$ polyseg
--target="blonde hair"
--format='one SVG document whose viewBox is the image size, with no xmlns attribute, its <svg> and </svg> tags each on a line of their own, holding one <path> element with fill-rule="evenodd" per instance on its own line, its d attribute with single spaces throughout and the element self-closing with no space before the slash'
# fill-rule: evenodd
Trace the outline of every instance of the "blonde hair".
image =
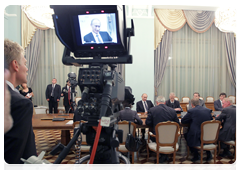
<svg viewBox="0 0 240 170">
<path fill-rule="evenodd" d="M 23 47 L 21 46 L 17 43 L 9 40 L 10 39 L 5 39 L 4 42 L 4 56 L 8 67 L 10 63 L 14 60 L 16 60 L 20 66 L 22 64 L 21 61 L 21 54 L 24 55 L 25 53 Z"/>
</svg>

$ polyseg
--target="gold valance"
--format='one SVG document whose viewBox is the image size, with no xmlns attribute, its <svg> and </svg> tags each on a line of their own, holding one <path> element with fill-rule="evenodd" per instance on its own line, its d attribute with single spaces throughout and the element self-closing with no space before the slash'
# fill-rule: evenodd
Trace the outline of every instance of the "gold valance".
<svg viewBox="0 0 240 170">
<path fill-rule="evenodd" d="M 22 47 L 25 49 L 30 43 L 37 29 L 34 25 L 32 25 L 28 19 L 23 11 L 21 13 L 21 35 Z"/>
<path fill-rule="evenodd" d="M 155 32 L 154 37 L 154 49 L 156 49 L 159 44 L 160 43 L 166 29 L 167 28 L 164 28 L 162 24 L 159 21 L 155 13 L 154 14 L 154 34 Z"/>
<path fill-rule="evenodd" d="M 182 10 L 172 9 L 174 10 L 164 9 L 154 9 L 155 14 L 158 16 L 159 20 L 164 27 L 170 31 L 177 31 L 181 29 L 185 24 L 186 23 L 186 19 L 185 18 Z"/>
</svg>

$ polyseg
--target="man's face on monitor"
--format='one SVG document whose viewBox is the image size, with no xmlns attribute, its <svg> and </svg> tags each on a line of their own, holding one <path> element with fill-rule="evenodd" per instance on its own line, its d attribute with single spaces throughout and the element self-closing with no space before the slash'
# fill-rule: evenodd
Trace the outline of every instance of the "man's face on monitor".
<svg viewBox="0 0 240 170">
<path fill-rule="evenodd" d="M 100 21 L 96 20 L 94 20 L 91 25 L 92 29 L 93 32 L 97 34 L 99 33 L 101 24 Z"/>
</svg>

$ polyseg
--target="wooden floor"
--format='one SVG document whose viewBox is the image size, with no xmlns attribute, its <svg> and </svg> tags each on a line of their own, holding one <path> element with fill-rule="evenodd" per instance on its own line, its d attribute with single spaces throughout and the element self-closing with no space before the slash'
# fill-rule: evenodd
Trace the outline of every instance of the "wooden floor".
<svg viewBox="0 0 240 170">
<path fill-rule="evenodd" d="M 60 141 L 61 135 L 61 131 L 57 130 L 35 130 L 34 129 L 37 152 L 39 154 L 43 151 L 47 151 L 43 159 L 45 159 L 52 163 L 55 161 L 58 156 L 58 155 L 53 156 L 49 154 L 49 153 L 56 144 Z M 191 154 L 187 160 L 186 158 L 187 152 L 186 146 L 186 142 L 184 138 L 185 137 L 183 137 L 179 139 L 179 141 L 180 147 L 176 155 L 176 159 L 175 164 L 194 164 L 190 160 L 192 157 Z M 139 161 L 135 160 L 135 164 L 156 164 L 156 154 L 154 153 L 150 153 L 150 156 L 148 161 L 146 161 L 147 155 L 146 151 L 142 153 L 140 153 Z M 62 162 L 62 164 L 74 164 L 76 160 L 75 157 L 75 153 L 73 148 L 72 150 Z M 230 164 L 234 163 L 234 157 L 223 158 L 219 156 L 217 156 L 216 163 L 219 164 Z M 172 156 L 170 155 L 168 161 L 163 163 L 166 164 L 172 164 Z M 204 164 L 212 164 L 215 162 L 212 160 L 209 162 L 203 161 Z M 81 156 L 85 156 L 89 153 L 81 153 Z M 195 164 L 200 164 L 200 161 L 196 161 Z M 230 152 L 233 152 L 233 148 L 231 148 Z M 204 152 L 204 157 L 206 157 L 206 155 Z M 72 136 L 72 131 L 71 134 Z"/>
</svg>

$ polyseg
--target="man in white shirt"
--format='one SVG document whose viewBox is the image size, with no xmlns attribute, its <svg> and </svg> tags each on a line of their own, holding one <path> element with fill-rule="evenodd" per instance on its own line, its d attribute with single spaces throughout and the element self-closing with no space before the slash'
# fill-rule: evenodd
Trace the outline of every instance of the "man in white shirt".
<svg viewBox="0 0 240 170">
<path fill-rule="evenodd" d="M 108 33 L 109 32 L 104 31 L 100 31 L 101 23 L 99 19 L 95 18 L 91 20 L 91 24 L 90 25 L 92 29 L 92 30 L 93 31 L 88 34 L 84 36 L 84 39 L 85 43 L 98 43 L 96 44 L 103 43 L 108 43 L 112 42 L 112 39 Z"/>
<path fill-rule="evenodd" d="M 61 86 L 57 84 L 55 83 L 57 83 L 57 79 L 55 78 L 52 79 L 52 84 L 50 84 L 47 86 L 45 94 L 46 94 L 46 99 L 49 103 L 49 111 L 50 115 L 52 112 L 53 107 L 54 109 L 54 113 L 58 113 L 57 106 L 58 108 L 58 103 L 60 99 L 61 95 Z"/>
</svg>

